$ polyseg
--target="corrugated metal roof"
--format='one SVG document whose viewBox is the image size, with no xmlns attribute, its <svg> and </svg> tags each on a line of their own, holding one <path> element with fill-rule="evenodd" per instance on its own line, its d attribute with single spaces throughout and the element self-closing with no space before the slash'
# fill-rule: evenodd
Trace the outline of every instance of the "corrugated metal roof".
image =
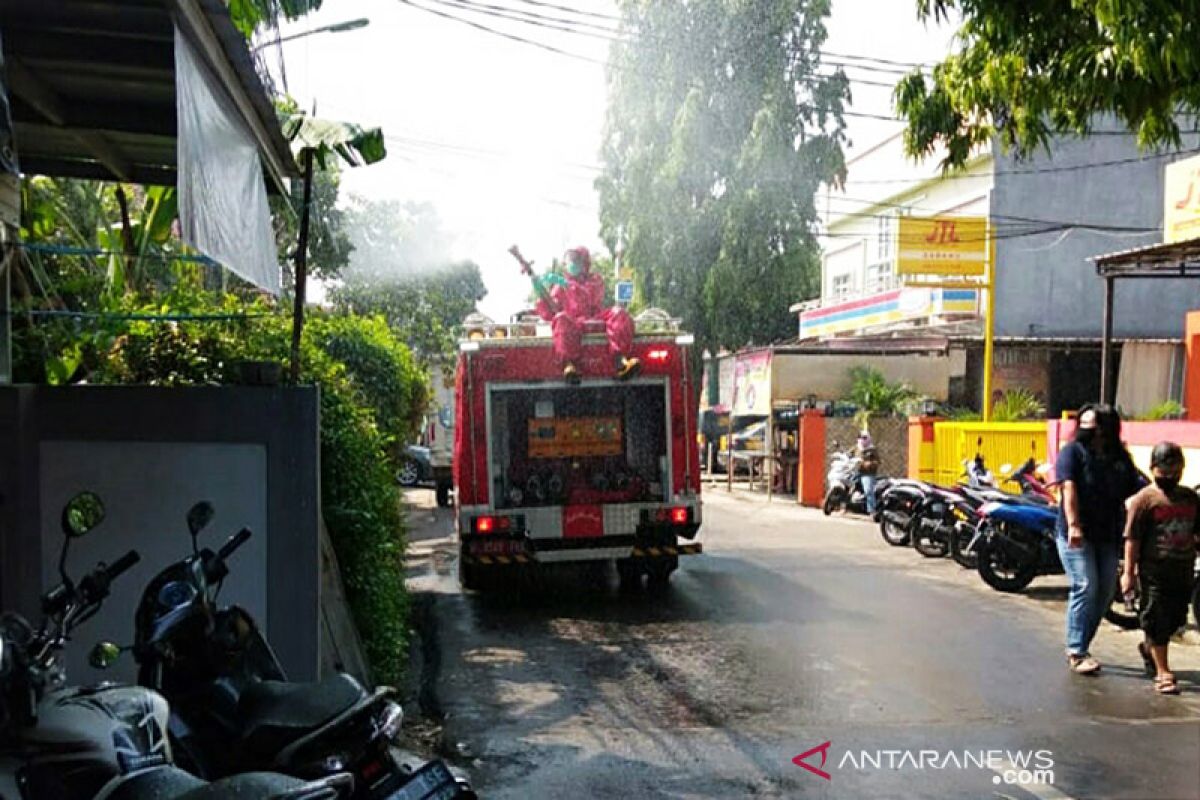
<svg viewBox="0 0 1200 800">
<path fill-rule="evenodd" d="M 286 177 L 299 177 L 297 166 L 280 128 L 272 101 L 259 78 L 246 43 L 221 0 L 156 0 L 67 3 L 39 0 L 4 0 L 0 22 L 20 167 L 23 173 L 167 185 L 175 184 L 176 138 L 174 23 L 194 43 L 255 134 L 265 168 L 280 190 Z"/>
</svg>

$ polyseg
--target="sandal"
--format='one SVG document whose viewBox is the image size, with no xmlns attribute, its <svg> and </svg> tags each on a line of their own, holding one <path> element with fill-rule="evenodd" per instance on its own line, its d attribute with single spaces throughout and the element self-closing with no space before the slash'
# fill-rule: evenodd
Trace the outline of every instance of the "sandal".
<svg viewBox="0 0 1200 800">
<path fill-rule="evenodd" d="M 1138 642 L 1137 649 L 1143 661 L 1145 671 L 1148 677 L 1155 677 L 1157 670 L 1149 649 L 1145 642 Z"/>
<path fill-rule="evenodd" d="M 1170 673 L 1163 673 L 1158 675 L 1154 679 L 1154 688 L 1156 692 L 1161 695 L 1178 695 L 1180 691 L 1174 675 Z"/>
<path fill-rule="evenodd" d="M 1074 654 L 1067 654 L 1068 668 L 1077 674 L 1084 675 L 1095 675 L 1100 672 L 1101 666 L 1099 662 L 1089 654 L 1078 655 Z"/>
</svg>

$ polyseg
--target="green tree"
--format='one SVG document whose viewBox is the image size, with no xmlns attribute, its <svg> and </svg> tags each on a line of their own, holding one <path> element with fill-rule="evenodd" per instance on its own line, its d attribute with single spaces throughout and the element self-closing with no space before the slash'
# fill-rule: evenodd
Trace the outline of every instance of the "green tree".
<svg viewBox="0 0 1200 800">
<path fill-rule="evenodd" d="M 308 251 L 307 271 L 310 276 L 325 280 L 338 277 L 349 264 L 353 245 L 347 231 L 347 214 L 338 204 L 340 184 L 340 171 L 334 162 L 326 169 L 314 170 Z M 288 198 L 273 196 L 270 200 L 276 243 L 286 277 L 285 286 L 292 285 L 294 264 L 289 255 L 295 252 L 298 242 L 299 217 L 294 209 L 299 209 L 302 203 L 303 181 L 293 181 L 292 196 Z"/>
<path fill-rule="evenodd" d="M 819 283 L 814 196 L 820 182 L 838 180 L 844 172 L 842 107 L 850 97 L 845 75 L 818 72 L 829 0 L 698 0 L 689 4 L 625 0 L 619 5 L 628 39 L 613 45 L 606 127 L 602 152 L 604 171 L 600 178 L 601 234 L 612 251 L 622 250 L 635 271 L 639 300 L 680 316 L 697 337 L 697 352 L 773 341 L 794 334 L 789 304 L 815 294 Z"/>
<path fill-rule="evenodd" d="M 353 246 L 350 265 L 342 273 L 342 283 L 329 294 L 336 308 L 359 315 L 381 315 L 424 367 L 442 362 L 454 352 L 457 327 L 487 293 L 479 268 L 473 261 L 451 261 L 452 243 L 432 205 L 390 201 L 368 201 L 354 197 L 348 212 L 347 224 Z"/>
<path fill-rule="evenodd" d="M 1002 147 L 1022 157 L 1047 144 L 1054 133 L 1088 134 L 1099 114 L 1113 114 L 1134 133 L 1144 148 L 1181 143 L 1177 114 L 1196 116 L 1200 111 L 1200 1 L 1126 2 L 1110 0 L 916 0 L 919 17 L 944 20 L 961 13 L 960 50 L 935 66 L 931 76 L 914 71 L 898 84 L 895 95 L 897 111 L 908 121 L 904 144 L 912 155 L 927 156 L 940 144 L 946 147 L 945 167 L 961 167 L 977 147 L 997 137 Z"/>
<path fill-rule="evenodd" d="M 455 330 L 487 293 L 478 266 L 469 260 L 449 265 L 432 273 L 395 278 L 388 282 L 377 282 L 352 276 L 330 294 L 334 304 L 340 310 L 359 315 L 381 315 L 401 340 L 406 342 L 419 362 L 426 367 L 443 361 L 454 352 L 456 341 Z"/>
</svg>

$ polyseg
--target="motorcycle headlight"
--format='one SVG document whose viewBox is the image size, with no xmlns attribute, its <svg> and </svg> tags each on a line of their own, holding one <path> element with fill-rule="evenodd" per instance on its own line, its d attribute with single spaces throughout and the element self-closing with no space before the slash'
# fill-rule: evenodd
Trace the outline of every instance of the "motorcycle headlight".
<svg viewBox="0 0 1200 800">
<path fill-rule="evenodd" d="M 403 712 L 401 706 L 395 703 L 387 703 L 377 720 L 377 727 L 379 732 L 386 740 L 394 742 L 398 740 L 403 722 Z"/>
</svg>

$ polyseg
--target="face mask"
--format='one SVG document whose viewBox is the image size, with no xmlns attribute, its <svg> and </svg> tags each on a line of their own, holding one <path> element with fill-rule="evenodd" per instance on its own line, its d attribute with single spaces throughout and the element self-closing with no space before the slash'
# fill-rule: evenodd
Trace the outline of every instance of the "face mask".
<svg viewBox="0 0 1200 800">
<path fill-rule="evenodd" d="M 1092 444 L 1096 438 L 1097 430 L 1096 428 L 1079 428 L 1076 432 L 1075 437 L 1075 441 L 1086 446 Z"/>
<path fill-rule="evenodd" d="M 1153 479 L 1156 485 L 1165 492 L 1170 492 L 1179 485 L 1180 480 L 1176 477 L 1161 477 L 1157 476 Z"/>
<path fill-rule="evenodd" d="M 580 277 L 583 273 L 583 268 L 581 263 L 577 261 L 572 261 L 567 265 L 567 270 L 570 275 L 574 277 Z"/>
</svg>

